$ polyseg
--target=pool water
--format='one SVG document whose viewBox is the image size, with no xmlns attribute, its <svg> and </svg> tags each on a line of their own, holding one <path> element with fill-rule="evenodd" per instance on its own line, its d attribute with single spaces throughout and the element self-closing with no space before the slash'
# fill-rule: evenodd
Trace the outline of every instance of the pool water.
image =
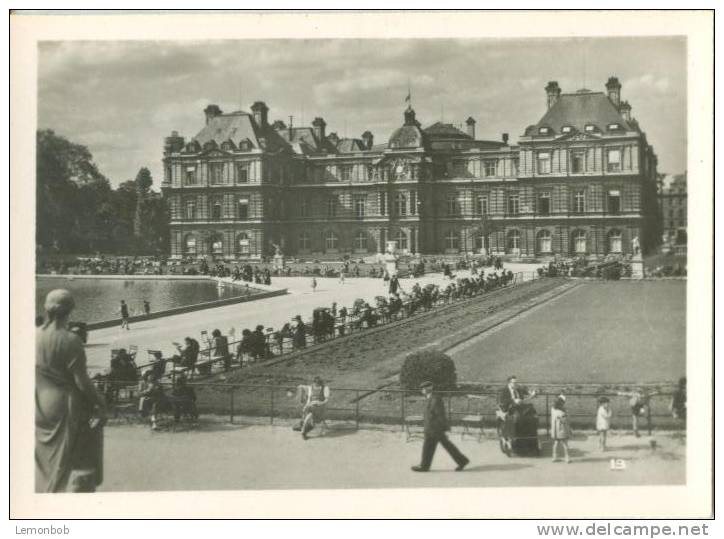
<svg viewBox="0 0 724 539">
<path fill-rule="evenodd" d="M 35 314 L 42 314 L 45 297 L 49 291 L 58 288 L 65 288 L 72 293 L 76 303 L 76 307 L 71 317 L 75 321 L 91 323 L 120 318 L 120 300 L 127 302 L 131 316 L 143 314 L 143 300 L 149 301 L 151 313 L 178 307 L 254 294 L 260 291 L 240 285 L 219 285 L 213 281 L 201 279 L 196 280 L 146 279 L 97 279 L 54 277 L 36 277 Z"/>
</svg>

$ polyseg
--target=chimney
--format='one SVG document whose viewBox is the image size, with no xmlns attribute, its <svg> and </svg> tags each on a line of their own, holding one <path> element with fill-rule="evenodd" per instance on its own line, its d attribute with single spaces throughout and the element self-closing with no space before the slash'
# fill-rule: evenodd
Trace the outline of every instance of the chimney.
<svg viewBox="0 0 724 539">
<path fill-rule="evenodd" d="M 631 121 L 631 105 L 626 101 L 622 101 L 619 107 L 619 111 L 627 122 Z"/>
<path fill-rule="evenodd" d="M 606 88 L 608 93 L 608 97 L 614 105 L 614 106 L 619 107 L 620 103 L 621 91 L 621 85 L 617 77 L 611 76 L 608 80 L 606 84 Z"/>
<path fill-rule="evenodd" d="M 467 129 L 467 133 L 470 138 L 475 139 L 475 126 L 476 122 L 472 117 L 468 117 L 466 121 Z"/>
<path fill-rule="evenodd" d="M 251 108 L 255 122 L 259 127 L 268 127 L 268 113 L 269 109 L 263 101 L 258 101 L 253 104 Z"/>
<path fill-rule="evenodd" d="M 322 141 L 326 138 L 326 132 L 325 130 L 326 126 L 326 122 L 321 117 L 317 117 L 313 120 L 312 124 L 316 138 Z"/>
<path fill-rule="evenodd" d="M 218 106 L 214 104 L 209 104 L 204 110 L 206 118 L 206 125 L 208 125 L 212 119 L 222 114 L 221 110 Z"/>
<path fill-rule="evenodd" d="M 365 146 L 365 149 L 369 150 L 372 148 L 373 144 L 373 134 L 369 131 L 365 131 L 361 136 Z"/>
<path fill-rule="evenodd" d="M 502 135 L 502 139 L 503 143 L 507 145 L 508 143 L 509 138 L 509 134 L 507 133 L 503 133 Z"/>
<path fill-rule="evenodd" d="M 164 145 L 164 153 L 165 155 L 178 152 L 182 150 L 185 142 L 183 137 L 179 137 L 178 131 L 172 131 L 170 136 L 165 138 Z"/>
<path fill-rule="evenodd" d="M 547 109 L 551 108 L 555 105 L 559 98 L 561 93 L 561 90 L 557 82 L 558 81 L 549 81 L 545 89 L 547 96 Z"/>
<path fill-rule="evenodd" d="M 339 141 L 339 138 L 336 132 L 332 132 L 327 137 L 331 144 L 336 147 Z"/>
<path fill-rule="evenodd" d="M 272 125 L 272 127 L 276 130 L 281 130 L 286 129 L 286 124 L 282 121 L 280 120 L 276 120 Z"/>
</svg>

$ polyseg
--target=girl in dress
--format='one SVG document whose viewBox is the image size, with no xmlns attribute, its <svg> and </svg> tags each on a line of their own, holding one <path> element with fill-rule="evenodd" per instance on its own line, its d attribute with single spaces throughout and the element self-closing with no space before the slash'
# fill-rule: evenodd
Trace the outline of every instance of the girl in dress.
<svg viewBox="0 0 724 539">
<path fill-rule="evenodd" d="M 610 428 L 612 413 L 608 397 L 602 397 L 598 399 L 599 406 L 597 412 L 596 423 L 596 427 L 599 437 L 599 450 L 604 451 L 606 450 L 607 433 Z"/>
<path fill-rule="evenodd" d="M 552 461 L 557 462 L 560 460 L 557 458 L 558 446 L 562 445 L 564 452 L 565 463 L 569 463 L 568 439 L 570 434 L 570 430 L 568 422 L 568 418 L 565 409 L 565 396 L 561 395 L 556 400 L 553 405 L 551 412 L 551 422 L 552 426 L 551 435 L 554 441 L 552 451 Z"/>
</svg>

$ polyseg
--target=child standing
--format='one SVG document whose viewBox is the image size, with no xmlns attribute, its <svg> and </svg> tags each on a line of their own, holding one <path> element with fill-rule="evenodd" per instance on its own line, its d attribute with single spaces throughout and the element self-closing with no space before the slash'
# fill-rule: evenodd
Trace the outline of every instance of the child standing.
<svg viewBox="0 0 724 539">
<path fill-rule="evenodd" d="M 600 451 L 605 451 L 606 449 L 607 433 L 610 428 L 612 413 L 608 397 L 600 397 L 598 401 L 599 406 L 597 412 L 596 423 L 596 427 L 599 437 L 599 442 L 598 446 Z"/>
<path fill-rule="evenodd" d="M 565 396 L 560 395 L 554 403 L 551 412 L 551 422 L 552 426 L 551 435 L 554 441 L 552 451 L 552 461 L 557 462 L 560 460 L 557 458 L 558 446 L 562 445 L 564 453 L 565 462 L 570 463 L 568 447 L 568 440 L 570 433 L 568 418 L 565 409 Z"/>
</svg>

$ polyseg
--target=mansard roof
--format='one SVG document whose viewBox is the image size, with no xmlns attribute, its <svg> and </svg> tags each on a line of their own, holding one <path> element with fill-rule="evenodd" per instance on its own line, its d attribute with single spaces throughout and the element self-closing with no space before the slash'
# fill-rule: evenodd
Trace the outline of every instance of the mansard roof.
<svg viewBox="0 0 724 539">
<path fill-rule="evenodd" d="M 337 144 L 336 148 L 339 153 L 353 153 L 365 151 L 365 146 L 363 141 L 359 139 L 349 138 L 344 138 L 339 140 Z"/>
<path fill-rule="evenodd" d="M 260 148 L 258 137 L 263 135 L 258 132 L 251 116 L 247 113 L 239 111 L 232 113 L 219 115 L 211 119 L 208 123 L 193 139 L 203 147 L 208 143 L 214 141 L 219 147 L 223 142 L 230 141 L 237 147 L 241 141 L 248 139 L 254 147 Z"/>
<path fill-rule="evenodd" d="M 457 128 L 452 124 L 439 121 L 424 129 L 425 134 L 432 138 L 457 138 L 470 139 L 472 138 L 468 134 Z"/>
<path fill-rule="evenodd" d="M 607 127 L 612 124 L 620 124 L 624 130 L 636 130 L 631 121 L 627 122 L 617 109 L 613 102 L 603 92 L 581 91 L 571 94 L 562 94 L 536 125 L 527 127 L 525 135 L 537 135 L 540 127 L 547 127 L 551 129 L 553 135 L 561 135 L 563 126 L 570 126 L 579 131 L 584 132 L 586 125 L 594 125 L 601 132 L 607 132 Z"/>
</svg>

